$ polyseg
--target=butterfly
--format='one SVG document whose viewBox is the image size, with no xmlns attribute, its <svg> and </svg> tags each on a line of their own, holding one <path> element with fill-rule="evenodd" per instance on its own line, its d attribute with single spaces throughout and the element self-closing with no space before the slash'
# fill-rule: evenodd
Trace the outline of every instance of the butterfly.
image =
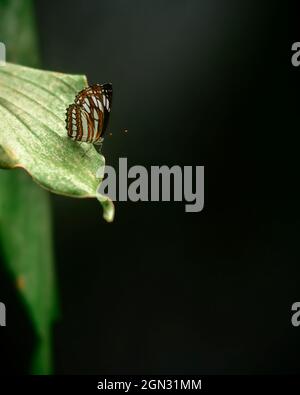
<svg viewBox="0 0 300 395">
<path fill-rule="evenodd" d="M 88 87 L 79 92 L 76 96 L 73 104 L 72 104 L 67 108 L 66 117 L 66 129 L 70 138 L 76 141 L 91 143 L 97 145 L 101 145 L 103 141 L 103 135 L 107 127 L 111 108 L 112 98 L 112 84 L 107 83 L 102 85 L 96 84 Z"/>
</svg>

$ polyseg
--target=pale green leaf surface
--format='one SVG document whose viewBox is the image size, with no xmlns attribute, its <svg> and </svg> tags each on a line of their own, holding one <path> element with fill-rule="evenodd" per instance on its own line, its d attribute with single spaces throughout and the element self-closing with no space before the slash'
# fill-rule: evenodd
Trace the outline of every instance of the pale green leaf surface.
<svg viewBox="0 0 300 395">
<path fill-rule="evenodd" d="M 76 94 L 87 85 L 86 77 L 82 75 L 71 75 L 34 69 L 18 65 L 8 63 L 0 68 L 0 166 L 4 168 L 23 167 L 38 184 L 55 193 L 76 197 L 96 197 L 101 202 L 104 212 L 104 218 L 108 221 L 112 221 L 114 216 L 113 203 L 105 197 L 98 195 L 97 190 L 100 180 L 96 176 L 97 170 L 104 165 L 104 157 L 98 154 L 90 144 L 75 142 L 68 137 L 65 125 L 66 109 L 74 100 Z"/>
</svg>

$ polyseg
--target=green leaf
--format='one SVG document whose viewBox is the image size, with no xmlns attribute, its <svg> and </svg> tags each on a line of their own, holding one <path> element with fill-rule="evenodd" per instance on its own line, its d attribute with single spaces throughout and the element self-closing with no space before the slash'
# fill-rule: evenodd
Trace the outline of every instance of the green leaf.
<svg viewBox="0 0 300 395">
<path fill-rule="evenodd" d="M 51 210 L 48 193 L 40 188 L 22 171 L 6 171 L 0 170 L 0 238 L 5 264 L 13 282 L 17 288 L 31 320 L 37 336 L 37 343 L 33 354 L 33 358 L 29 371 L 36 374 L 48 374 L 52 372 L 51 343 L 51 326 L 57 314 L 56 291 L 54 277 L 54 267 L 51 234 Z M 21 62 L 30 66 L 37 66 L 39 62 L 37 46 L 37 38 L 33 14 L 32 0 L 0 0 L 0 39 L 6 46 L 7 58 L 14 62 Z M 8 158 L 0 145 L 0 156 Z M 9 164 L 5 161 L 3 165 L 11 167 L 13 163 Z M 10 133 L 8 128 L 5 133 Z"/>
<path fill-rule="evenodd" d="M 0 41 L 6 45 L 7 57 L 11 62 L 24 64 L 30 66 L 35 66 L 39 65 L 39 55 L 35 21 L 32 0 L 0 0 Z"/>
<path fill-rule="evenodd" d="M 65 124 L 65 112 L 69 104 L 73 102 L 76 94 L 87 85 L 85 76 L 79 75 L 70 75 L 54 72 L 44 71 L 8 63 L 0 68 L 0 165 L 4 168 L 22 167 L 31 175 L 36 182 L 52 192 L 73 197 L 96 197 L 102 203 L 104 211 L 104 218 L 108 221 L 112 221 L 114 214 L 113 204 L 108 198 L 99 195 L 97 191 L 100 180 L 96 176 L 98 169 L 104 166 L 104 157 L 98 154 L 95 149 L 86 143 L 73 142 L 67 135 Z"/>
<path fill-rule="evenodd" d="M 104 197 L 98 196 L 95 190 L 97 182 L 94 171 L 99 164 L 104 164 L 103 157 L 96 156 L 92 149 L 83 159 L 81 155 L 87 148 L 67 140 L 64 128 L 64 117 L 65 107 L 73 100 L 76 88 L 80 89 L 87 83 L 84 76 L 65 76 L 61 74 L 44 72 L 7 63 L 6 67 L 0 66 L 0 152 L 0 167 L 7 168 L 23 167 L 41 185 L 54 192 L 80 197 L 95 196 L 103 203 L 106 220 L 113 220 L 114 210 L 112 203 Z M 38 338 L 30 372 L 37 374 L 51 374 L 51 326 L 57 315 L 57 301 L 55 284 L 51 234 L 51 213 L 48 193 L 43 189 L 38 187 L 23 170 L 0 170 L 0 240 L 6 266 L 32 321 Z M 19 63 L 34 67 L 39 65 L 38 46 L 32 0 L 0 0 L 0 41 L 6 45 L 7 57 L 10 62 Z"/>
<path fill-rule="evenodd" d="M 33 183 L 25 172 L 20 170 L 14 171 L 0 170 L 0 239 L 5 261 L 13 282 L 18 290 L 28 312 L 37 336 L 37 343 L 31 367 L 33 373 L 44 374 L 51 372 L 51 332 L 51 325 L 57 314 L 57 301 L 54 277 L 51 226 L 51 213 L 49 203 L 49 194 Z"/>
</svg>

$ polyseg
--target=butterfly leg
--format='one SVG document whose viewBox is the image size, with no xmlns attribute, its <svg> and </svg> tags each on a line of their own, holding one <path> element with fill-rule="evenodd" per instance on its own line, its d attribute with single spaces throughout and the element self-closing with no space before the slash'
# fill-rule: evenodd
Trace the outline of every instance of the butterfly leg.
<svg viewBox="0 0 300 395">
<path fill-rule="evenodd" d="M 105 138 L 101 138 L 97 144 L 94 144 L 96 150 L 100 155 L 101 153 L 102 147 L 104 139 Z"/>
<path fill-rule="evenodd" d="M 89 151 L 91 150 L 92 146 L 91 146 L 83 153 L 82 158 L 86 156 Z"/>
</svg>

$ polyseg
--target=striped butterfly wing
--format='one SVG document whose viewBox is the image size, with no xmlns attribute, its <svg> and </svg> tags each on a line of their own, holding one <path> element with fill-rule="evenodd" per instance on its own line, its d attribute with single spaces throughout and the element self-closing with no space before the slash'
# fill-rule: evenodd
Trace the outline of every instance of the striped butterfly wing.
<svg viewBox="0 0 300 395">
<path fill-rule="evenodd" d="M 70 105 L 67 110 L 67 116 L 66 120 L 67 126 L 68 136 L 74 140 L 96 144 L 102 140 L 102 136 L 106 129 L 108 123 L 111 106 L 112 96 L 112 84 L 106 84 L 102 85 L 96 84 L 97 85 L 90 86 L 78 93 L 75 99 L 75 103 Z"/>
<path fill-rule="evenodd" d="M 100 98 L 101 98 L 104 109 L 104 120 L 103 131 L 102 135 L 104 133 L 107 127 L 109 119 L 109 115 L 111 110 L 112 100 L 112 84 L 108 83 L 101 85 L 100 86 Z"/>
<path fill-rule="evenodd" d="M 99 140 L 103 135 L 106 130 L 108 124 L 111 107 L 112 99 L 112 85 L 110 84 L 98 85 L 100 84 L 96 84 L 86 88 L 80 92 L 78 94 L 75 99 L 75 103 L 81 106 L 89 115 L 93 120 L 95 132 L 95 142 Z"/>
<path fill-rule="evenodd" d="M 67 124 L 68 136 L 74 140 L 78 141 L 87 142 L 92 142 L 97 141 L 95 134 L 96 134 L 94 127 L 93 121 L 86 111 L 82 109 L 82 107 L 76 104 L 71 104 L 67 110 L 67 118 L 66 120 Z"/>
</svg>

